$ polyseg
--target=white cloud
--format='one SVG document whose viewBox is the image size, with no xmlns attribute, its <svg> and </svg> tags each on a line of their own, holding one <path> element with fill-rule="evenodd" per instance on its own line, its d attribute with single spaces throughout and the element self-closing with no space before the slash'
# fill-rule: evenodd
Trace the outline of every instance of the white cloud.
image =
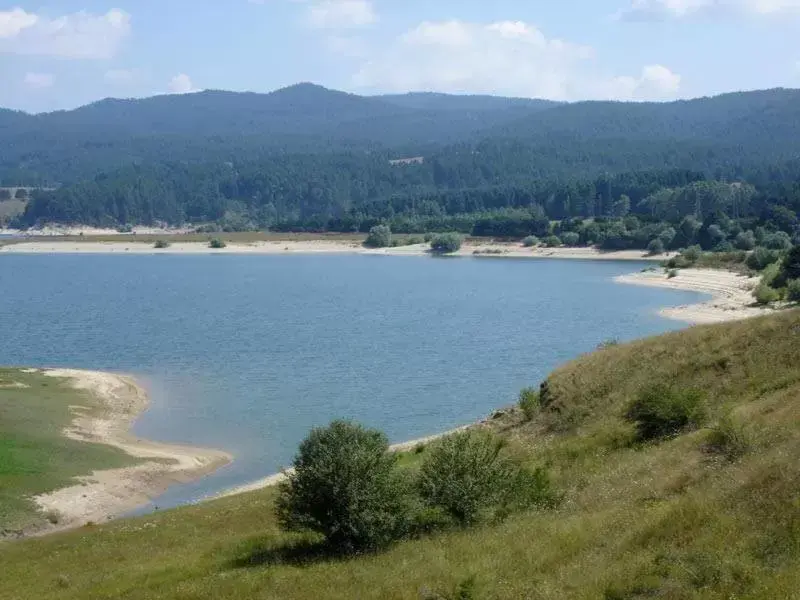
<svg viewBox="0 0 800 600">
<path fill-rule="evenodd" d="M 363 65 L 353 78 L 357 87 L 396 91 L 426 90 L 456 93 L 486 93 L 567 100 L 594 98 L 635 99 L 658 99 L 674 97 L 680 89 L 680 76 L 660 65 L 646 66 L 638 76 L 622 76 L 604 75 L 595 63 L 593 48 L 558 39 L 549 39 L 536 26 L 520 21 L 505 21 L 483 24 L 453 20 L 441 22 L 424 22 L 397 38 L 385 51 Z"/>
<path fill-rule="evenodd" d="M 310 5 L 308 9 L 308 22 L 310 26 L 320 29 L 343 29 L 367 26 L 377 21 L 377 16 L 370 0 L 320 0 Z"/>
<path fill-rule="evenodd" d="M 194 87 L 192 80 L 187 74 L 182 73 L 175 76 L 170 80 L 169 87 L 170 93 L 177 94 L 183 94 L 192 93 L 198 91 Z"/>
<path fill-rule="evenodd" d="M 56 81 L 52 74 L 44 73 L 38 73 L 30 72 L 25 75 L 23 82 L 27 87 L 35 89 L 44 89 L 52 87 Z"/>
<path fill-rule="evenodd" d="M 38 55 L 77 59 L 101 59 L 113 57 L 130 31 L 130 14 L 118 9 L 113 9 L 102 15 L 95 15 L 83 11 L 53 18 L 38 14 L 28 13 L 22 9 L 17 8 L 10 11 L 0 12 L 0 53 L 8 53 L 24 55 Z"/>
<path fill-rule="evenodd" d="M 650 65 L 644 67 L 639 77 L 621 76 L 613 78 L 609 83 L 606 95 L 611 98 L 627 100 L 632 100 L 644 98 L 651 99 L 661 99 L 674 98 L 680 89 L 681 77 L 663 65 Z"/>
<path fill-rule="evenodd" d="M 670 20 L 700 17 L 728 17 L 773 16 L 795 12 L 800 14 L 800 0 L 632 0 L 630 6 L 619 13 L 618 17 L 624 20 Z"/>
<path fill-rule="evenodd" d="M 15 8 L 9 11 L 0 11 L 0 39 L 14 37 L 19 34 L 22 30 L 34 26 L 37 22 L 39 18 L 35 15 L 27 12 L 20 8 Z"/>
</svg>

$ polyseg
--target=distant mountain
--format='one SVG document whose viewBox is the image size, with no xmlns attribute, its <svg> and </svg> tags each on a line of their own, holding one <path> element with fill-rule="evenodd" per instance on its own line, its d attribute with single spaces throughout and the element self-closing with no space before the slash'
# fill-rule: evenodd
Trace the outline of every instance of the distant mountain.
<svg viewBox="0 0 800 600">
<path fill-rule="evenodd" d="M 437 154 L 458 160 L 479 161 L 474 153 L 477 144 L 490 140 L 502 155 L 505 146 L 529 173 L 556 171 L 584 176 L 604 169 L 680 167 L 702 169 L 788 159 L 798 156 L 796 140 L 800 138 L 800 91 L 781 89 L 731 94 L 711 98 L 665 103 L 584 102 L 568 104 L 532 99 L 417 93 L 365 97 L 303 83 L 266 94 L 214 91 L 131 100 L 107 99 L 73 110 L 36 115 L 0 110 L 0 182 L 9 181 L 16 185 L 70 183 L 133 164 L 190 163 L 232 163 L 264 160 L 277 155 L 335 153 L 378 154 L 393 158 Z M 520 144 L 536 150 L 519 152 Z M 521 157 L 536 161 L 529 166 Z"/>
<path fill-rule="evenodd" d="M 521 98 L 511 98 L 483 95 L 455 95 L 427 92 L 418 92 L 396 95 L 383 95 L 375 97 L 390 103 L 407 108 L 419 110 L 463 111 L 474 112 L 487 112 L 520 109 L 532 111 L 543 110 L 557 106 L 563 103 L 546 100 Z"/>
</svg>

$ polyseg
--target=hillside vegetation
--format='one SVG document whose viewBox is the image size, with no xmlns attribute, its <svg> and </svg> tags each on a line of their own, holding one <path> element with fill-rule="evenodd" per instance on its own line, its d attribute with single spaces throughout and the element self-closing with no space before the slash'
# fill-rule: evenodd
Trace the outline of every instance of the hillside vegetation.
<svg viewBox="0 0 800 600">
<path fill-rule="evenodd" d="M 755 320 L 703 327 L 624 345 L 608 345 L 553 372 L 537 393 L 523 393 L 525 410 L 501 413 L 487 425 L 508 440 L 508 451 L 531 466 L 546 466 L 561 500 L 556 507 L 523 512 L 498 523 L 436 533 L 396 544 L 384 552 L 335 560 L 309 551 L 316 538 L 282 533 L 274 516 L 274 489 L 59 535 L 0 546 L 3 575 L 0 598 L 259 599 L 351 598 L 402 599 L 439 598 L 634 599 L 639 598 L 712 599 L 794 598 L 800 584 L 800 312 L 788 311 Z M 642 419 L 678 424 L 647 440 L 643 436 Z M 402 460 L 411 469 L 429 448 Z M 674 419 L 691 404 L 691 420 Z"/>
</svg>

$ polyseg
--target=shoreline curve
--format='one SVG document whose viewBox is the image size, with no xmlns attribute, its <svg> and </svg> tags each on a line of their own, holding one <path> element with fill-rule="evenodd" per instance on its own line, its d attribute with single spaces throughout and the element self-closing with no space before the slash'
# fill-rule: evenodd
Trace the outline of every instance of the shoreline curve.
<svg viewBox="0 0 800 600">
<path fill-rule="evenodd" d="M 101 410 L 89 412 L 82 406 L 73 406 L 74 419 L 63 432 L 66 437 L 78 441 L 102 444 L 118 448 L 130 456 L 145 461 L 134 466 L 96 471 L 88 475 L 75 478 L 78 483 L 33 497 L 33 500 L 42 512 L 55 512 L 60 518 L 56 525 L 34 533 L 40 535 L 76 528 L 91 523 L 106 522 L 147 504 L 174 484 L 190 482 L 201 478 L 230 463 L 234 457 L 224 451 L 157 442 L 138 438 L 131 433 L 132 425 L 150 404 L 148 394 L 133 377 L 97 371 L 69 369 L 41 369 L 44 375 L 65 380 L 71 387 L 91 393 L 99 402 Z"/>
</svg>

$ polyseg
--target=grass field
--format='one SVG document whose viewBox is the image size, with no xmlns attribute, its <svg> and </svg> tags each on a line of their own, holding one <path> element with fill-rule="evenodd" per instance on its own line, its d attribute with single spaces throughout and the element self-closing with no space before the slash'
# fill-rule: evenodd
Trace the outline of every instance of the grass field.
<svg viewBox="0 0 800 600">
<path fill-rule="evenodd" d="M 509 449 L 532 465 L 547 465 L 563 500 L 558 508 L 515 515 L 503 523 L 447 532 L 401 543 L 384 553 L 337 561 L 307 553 L 309 539 L 280 533 L 272 514 L 274 492 L 269 490 L 40 539 L 5 543 L 0 549 L 3 574 L 0 598 L 27 599 L 310 599 L 530 598 L 535 599 L 797 599 L 800 577 L 800 310 L 753 320 L 698 328 L 630 344 L 609 346 L 563 367 L 547 378 L 548 407 L 528 423 L 515 411 L 493 421 L 495 429 L 509 439 Z M 707 426 L 658 443 L 637 443 L 633 424 L 624 417 L 631 400 L 658 383 L 703 392 L 709 418 Z M 739 443 L 736 453 L 719 445 L 721 423 L 732 423 Z M 474 580 L 473 595 L 455 595 L 457 586 Z"/>
<path fill-rule="evenodd" d="M 71 388 L 62 380 L 46 376 L 40 373 L 26 373 L 19 369 L 0 369 L 0 533 L 28 529 L 55 515 L 41 515 L 29 497 L 70 485 L 73 476 L 90 474 L 94 470 L 131 465 L 135 460 L 118 450 L 102 445 L 84 443 L 67 439 L 61 432 L 73 420 L 69 406 L 74 405 L 97 408 L 96 400 L 90 395 Z"/>
</svg>

